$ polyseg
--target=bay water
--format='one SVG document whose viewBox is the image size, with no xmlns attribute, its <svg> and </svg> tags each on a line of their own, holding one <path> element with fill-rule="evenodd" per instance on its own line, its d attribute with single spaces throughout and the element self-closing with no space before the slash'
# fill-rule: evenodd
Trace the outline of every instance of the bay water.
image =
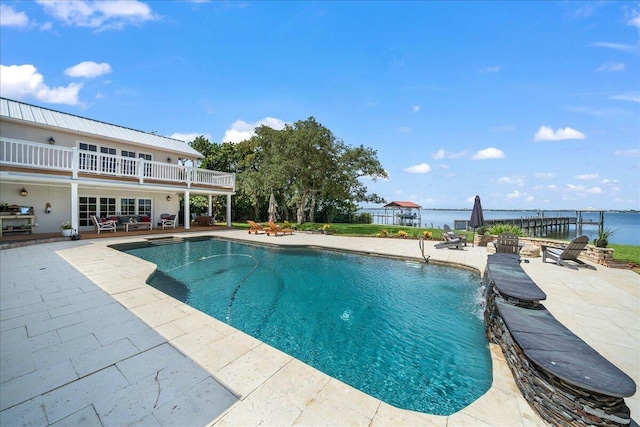
<svg viewBox="0 0 640 427">
<path fill-rule="evenodd" d="M 640 246 L 640 212 L 622 212 L 613 211 L 604 213 L 604 229 L 609 228 L 614 231 L 609 240 L 610 243 L 628 245 Z M 451 210 L 421 209 L 420 213 L 421 221 L 420 227 L 433 228 L 442 228 L 446 224 L 453 228 L 456 220 L 469 220 L 471 216 L 471 210 Z M 522 211 L 500 210 L 483 210 L 484 219 L 510 219 L 535 218 L 541 215 L 545 217 L 577 217 L 577 211 Z M 561 231 L 553 229 L 545 231 L 543 236 L 550 238 L 564 240 L 571 240 L 580 235 L 587 235 L 591 243 L 598 235 L 598 225 L 583 225 L 579 227 L 572 224 L 567 230 Z M 375 208 L 361 208 L 358 213 L 372 213 L 374 224 L 385 224 L 383 217 L 385 209 Z M 599 211 L 582 211 L 582 221 L 599 222 Z M 392 211 L 387 209 L 386 215 L 391 215 Z M 386 224 L 392 224 L 390 218 Z"/>
</svg>

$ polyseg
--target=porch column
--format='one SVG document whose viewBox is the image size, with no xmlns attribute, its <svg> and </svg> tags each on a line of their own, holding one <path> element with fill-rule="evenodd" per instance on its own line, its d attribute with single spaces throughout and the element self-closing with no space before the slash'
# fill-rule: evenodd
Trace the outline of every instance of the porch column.
<svg viewBox="0 0 640 427">
<path fill-rule="evenodd" d="M 71 221 L 72 228 L 79 232 L 79 228 L 78 193 L 78 183 L 73 182 L 71 183 L 70 194 Z"/>
<path fill-rule="evenodd" d="M 231 227 L 231 194 L 227 194 L 226 199 L 227 197 L 226 208 L 226 218 L 227 226 L 230 227 Z"/>
<path fill-rule="evenodd" d="M 186 229 L 190 229 L 190 192 L 185 190 L 184 195 L 184 228 Z"/>
<path fill-rule="evenodd" d="M 212 196 L 210 193 L 208 196 L 208 216 L 211 217 L 212 215 Z"/>
</svg>

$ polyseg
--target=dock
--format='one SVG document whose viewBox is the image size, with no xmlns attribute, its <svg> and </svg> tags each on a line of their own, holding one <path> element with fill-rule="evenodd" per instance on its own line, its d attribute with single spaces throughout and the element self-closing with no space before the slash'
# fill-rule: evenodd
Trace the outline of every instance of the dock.
<svg viewBox="0 0 640 427">
<path fill-rule="evenodd" d="M 604 226 L 604 211 L 595 211 L 599 213 L 599 221 L 585 221 L 583 216 L 584 212 L 594 212 L 592 211 L 576 211 L 576 216 L 550 217 L 545 217 L 542 212 L 537 216 L 533 217 L 500 219 L 485 219 L 485 227 L 489 228 L 495 225 L 514 225 L 532 235 L 539 235 L 544 234 L 543 231 L 563 232 L 568 230 L 570 226 L 576 226 L 579 235 L 582 231 L 582 225 L 597 225 L 599 228 L 599 232 L 603 230 Z M 469 226 L 469 220 L 454 220 L 454 229 L 459 230 L 472 230 Z"/>
</svg>

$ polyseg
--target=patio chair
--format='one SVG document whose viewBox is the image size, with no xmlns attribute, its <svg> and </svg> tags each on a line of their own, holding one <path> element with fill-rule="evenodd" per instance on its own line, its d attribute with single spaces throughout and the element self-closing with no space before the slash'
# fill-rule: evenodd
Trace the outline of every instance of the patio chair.
<svg viewBox="0 0 640 427">
<path fill-rule="evenodd" d="M 578 266 L 581 266 L 595 270 L 596 268 L 578 259 L 579 255 L 585 250 L 589 240 L 588 236 L 584 235 L 572 240 L 568 245 L 560 247 L 542 245 L 542 258 L 543 264 L 548 257 L 555 262 L 555 264 L 578 270 Z"/>
<path fill-rule="evenodd" d="M 267 237 L 268 236 L 272 234 L 276 237 L 278 233 L 284 234 L 283 235 L 287 233 L 293 234 L 294 229 L 286 228 L 281 228 L 280 226 L 273 222 L 269 221 L 268 223 L 269 227 L 270 228 L 266 230 Z"/>
<path fill-rule="evenodd" d="M 446 233 L 450 238 L 455 239 L 460 239 L 461 243 L 463 243 L 465 247 L 467 244 L 467 235 L 463 233 L 455 233 L 446 223 L 444 226 L 444 233 L 442 234 Z"/>
<path fill-rule="evenodd" d="M 253 231 L 256 234 L 262 233 L 266 233 L 267 229 L 262 226 L 262 225 L 251 220 L 247 220 L 250 226 L 250 228 L 248 232 L 250 235 Z"/>
<path fill-rule="evenodd" d="M 460 237 L 453 237 L 445 231 L 442 235 L 444 241 L 434 245 L 434 248 L 439 249 L 447 248 L 450 249 L 454 248 L 462 250 L 463 243 L 466 247 L 466 235 L 464 240 Z"/>
<path fill-rule="evenodd" d="M 518 236 L 513 233 L 506 232 L 500 234 L 495 242 L 496 253 L 502 253 L 519 254 L 520 250 L 519 240 Z"/>
<path fill-rule="evenodd" d="M 158 221 L 157 226 L 162 226 L 162 221 L 166 219 L 170 219 L 171 215 L 171 214 L 166 213 L 162 213 L 160 216 L 160 221 Z"/>
<path fill-rule="evenodd" d="M 111 231 L 116 232 L 117 221 L 111 220 L 99 221 L 96 217 L 95 215 L 91 215 L 92 222 L 94 223 L 94 226 L 97 231 L 97 234 L 100 234 L 101 231 Z"/>
<path fill-rule="evenodd" d="M 161 216 L 161 225 L 162 229 L 169 228 L 176 228 L 176 215 L 171 215 L 167 218 L 162 218 Z"/>
</svg>

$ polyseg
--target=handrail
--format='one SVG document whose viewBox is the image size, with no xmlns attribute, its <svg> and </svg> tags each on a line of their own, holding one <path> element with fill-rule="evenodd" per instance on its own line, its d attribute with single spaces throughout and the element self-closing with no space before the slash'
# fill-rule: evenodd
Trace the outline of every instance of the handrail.
<svg viewBox="0 0 640 427">
<path fill-rule="evenodd" d="M 194 185 L 208 185 L 235 190 L 235 174 L 196 168 L 188 166 L 146 160 L 142 158 L 134 158 L 102 153 L 79 150 L 77 148 L 61 147 L 2 137 L 0 141 L 0 165 L 16 166 L 43 169 L 51 169 L 72 172 L 72 179 L 77 179 L 79 173 L 138 179 L 139 183 L 143 184 L 149 180 L 183 184 L 189 189 Z"/>
</svg>

